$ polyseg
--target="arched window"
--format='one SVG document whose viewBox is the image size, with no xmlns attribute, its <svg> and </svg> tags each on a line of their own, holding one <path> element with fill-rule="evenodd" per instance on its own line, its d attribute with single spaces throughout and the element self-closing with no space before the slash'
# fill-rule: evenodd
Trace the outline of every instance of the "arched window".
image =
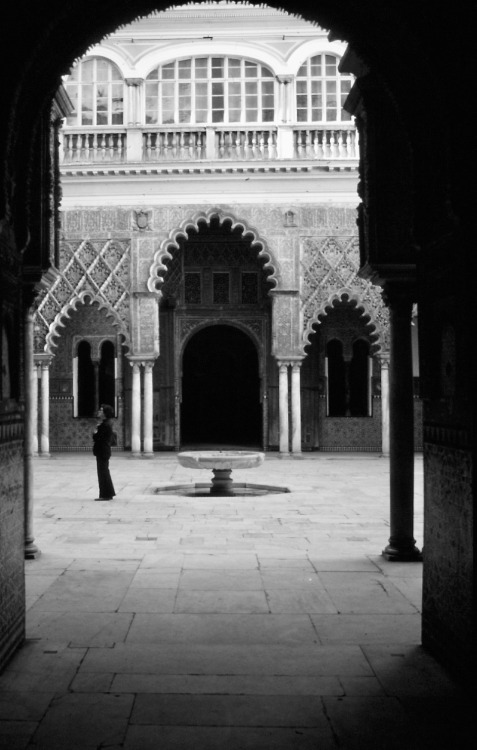
<svg viewBox="0 0 477 750">
<path fill-rule="evenodd" d="M 353 80 L 351 75 L 341 75 L 338 70 L 339 58 L 334 55 L 321 53 L 306 60 L 298 71 L 296 81 L 296 94 L 297 122 L 328 122 L 337 123 L 351 120 L 351 115 L 342 109 L 345 100 L 351 88 Z"/>
<path fill-rule="evenodd" d="M 353 355 L 350 364 L 350 397 L 349 410 L 351 416 L 370 416 L 369 396 L 370 388 L 370 369 L 369 346 L 368 342 L 362 339 L 359 339 L 353 343 Z"/>
<path fill-rule="evenodd" d="M 89 342 L 85 341 L 81 341 L 78 346 L 77 353 L 77 406 L 76 415 L 79 417 L 93 417 L 98 406 L 95 402 L 95 375 L 94 366 L 91 357 L 91 346 Z"/>
<path fill-rule="evenodd" d="M 103 58 L 91 58 L 77 64 L 71 71 L 68 79 L 65 83 L 66 90 L 73 104 L 74 109 L 67 119 L 67 124 L 71 126 L 91 126 L 122 125 L 124 118 L 124 82 L 120 71 L 116 65 Z"/>
<path fill-rule="evenodd" d="M 326 349 L 326 355 L 327 359 L 326 363 L 328 406 L 327 412 L 329 417 L 335 417 L 346 416 L 347 408 L 347 399 L 346 376 L 345 363 L 343 355 L 343 346 L 341 341 L 334 339 L 328 342 Z"/>
<path fill-rule="evenodd" d="M 160 65 L 147 76 L 145 89 L 146 97 L 146 124 L 166 124 L 255 123 L 272 122 L 274 118 L 274 74 L 264 65 L 243 59 L 228 57 L 194 57 Z"/>
<path fill-rule="evenodd" d="M 99 404 L 107 404 L 113 407 L 116 412 L 115 403 L 116 396 L 115 389 L 115 353 L 113 343 L 109 341 L 105 341 L 101 346 L 101 350 L 99 366 L 98 379 Z"/>
</svg>

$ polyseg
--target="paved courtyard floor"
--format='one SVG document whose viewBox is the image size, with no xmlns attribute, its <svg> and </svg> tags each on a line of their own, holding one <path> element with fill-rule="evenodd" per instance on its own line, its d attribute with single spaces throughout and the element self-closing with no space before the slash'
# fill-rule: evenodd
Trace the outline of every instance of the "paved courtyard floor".
<svg viewBox="0 0 477 750">
<path fill-rule="evenodd" d="M 50 459 L 35 459 L 35 536 L 42 556 L 26 563 L 27 609 L 27 642 L 0 677 L 0 747 L 4 750 L 268 750 L 434 750 L 472 747 L 466 733 L 470 725 L 466 696 L 444 670 L 420 647 L 421 563 L 386 563 L 380 555 L 389 538 L 389 460 L 372 454 L 306 454 L 302 460 L 268 454 L 261 468 L 233 472 L 236 481 L 289 487 L 290 493 L 224 498 L 180 496 L 155 492 L 163 486 L 209 481 L 209 473 L 180 467 L 174 453 L 155 454 L 150 460 L 117 453 L 110 465 L 118 496 L 111 503 L 98 502 L 94 457 L 88 454 L 53 454 Z M 422 547 L 422 460 L 416 457 L 415 537 Z"/>
</svg>

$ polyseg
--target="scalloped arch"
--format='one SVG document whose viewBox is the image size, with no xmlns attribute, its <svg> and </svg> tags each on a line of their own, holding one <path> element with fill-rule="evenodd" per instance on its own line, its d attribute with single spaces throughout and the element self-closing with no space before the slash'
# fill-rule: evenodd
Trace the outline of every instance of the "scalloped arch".
<svg viewBox="0 0 477 750">
<path fill-rule="evenodd" d="M 357 291 L 343 286 L 342 288 L 333 292 L 329 296 L 320 306 L 313 317 L 309 320 L 303 335 L 303 347 L 307 346 L 310 342 L 310 337 L 313 333 L 313 326 L 321 323 L 320 318 L 326 316 L 336 301 L 344 301 L 345 296 L 351 302 L 356 303 L 356 309 L 362 310 L 361 317 L 368 317 L 370 321 L 366 324 L 374 329 L 370 336 L 375 340 L 371 343 L 376 353 L 388 349 L 387 340 L 387 331 L 383 323 L 379 321 L 375 310 L 365 302 Z"/>
<path fill-rule="evenodd" d="M 63 318 L 70 318 L 70 313 L 77 311 L 78 304 L 86 304 L 86 298 L 91 299 L 91 304 L 98 303 L 98 310 L 106 309 L 107 313 L 107 317 L 113 318 L 113 325 L 119 329 L 124 338 L 123 345 L 126 349 L 130 347 L 130 338 L 129 331 L 124 322 L 117 313 L 101 296 L 93 294 L 90 290 L 85 290 L 69 300 L 57 314 L 49 327 L 48 335 L 46 335 L 45 348 L 46 352 L 53 355 L 55 354 L 54 350 L 59 344 L 53 340 L 61 336 L 61 331 L 58 329 L 66 327 Z"/>
<path fill-rule="evenodd" d="M 154 256 L 154 260 L 150 268 L 147 286 L 150 292 L 161 293 L 161 287 L 164 282 L 164 277 L 168 269 L 164 261 L 173 258 L 169 248 L 179 249 L 178 239 L 182 237 L 187 239 L 187 229 L 194 229 L 198 231 L 199 223 L 205 222 L 210 225 L 212 218 L 218 218 L 220 226 L 226 221 L 230 221 L 232 230 L 237 227 L 241 228 L 244 236 L 251 235 L 251 244 L 259 244 L 262 248 L 258 253 L 258 257 L 265 259 L 264 268 L 271 271 L 266 280 L 278 288 L 280 284 L 280 278 L 278 265 L 265 240 L 261 237 L 256 229 L 248 225 L 245 220 L 235 217 L 232 213 L 223 211 L 219 209 L 212 209 L 208 211 L 199 211 L 187 218 L 162 241 L 158 250 Z"/>
</svg>

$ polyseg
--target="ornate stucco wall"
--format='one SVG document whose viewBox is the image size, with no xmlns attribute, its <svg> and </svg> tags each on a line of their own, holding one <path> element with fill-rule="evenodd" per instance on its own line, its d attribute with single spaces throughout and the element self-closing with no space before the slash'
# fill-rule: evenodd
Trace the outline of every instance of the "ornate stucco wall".
<svg viewBox="0 0 477 750">
<path fill-rule="evenodd" d="M 358 310 L 374 354 L 388 350 L 388 319 L 379 288 L 358 277 L 359 257 L 355 210 L 347 206 L 309 205 L 261 205 L 236 203 L 205 207 L 199 204 L 187 205 L 101 207 L 64 210 L 62 216 L 62 236 L 59 273 L 50 290 L 40 298 L 35 324 L 35 352 L 53 354 L 51 369 L 52 425 L 59 440 L 50 447 L 89 445 L 90 424 L 71 417 L 71 364 L 73 341 L 85 330 L 122 341 L 123 357 L 129 354 L 155 360 L 154 429 L 156 447 L 174 446 L 172 422 L 178 418 L 170 395 L 166 397 L 165 389 L 176 389 L 171 363 L 165 362 L 163 352 L 168 351 L 168 341 L 186 328 L 187 336 L 201 321 L 177 320 L 180 332 L 174 330 L 173 313 L 159 310 L 159 302 L 170 278 L 172 253 L 188 230 L 215 217 L 241 229 L 263 261 L 272 300 L 271 340 L 266 345 L 276 359 L 305 356 L 314 328 L 326 319 L 335 302 L 348 301 Z M 320 436 L 309 448 L 363 445 L 361 430 L 365 430 L 368 449 L 380 450 L 380 415 L 379 392 L 375 392 L 372 420 L 344 424 L 343 420 L 325 420 L 323 398 L 315 404 Z M 276 416 L 277 386 L 274 359 L 268 363 L 269 410 L 269 443 L 272 447 L 278 439 Z M 120 385 L 121 405 L 120 426 L 126 447 L 128 443 L 127 409 L 128 377 Z M 263 321 L 246 318 L 239 323 L 251 326 L 250 333 L 260 347 L 268 339 L 262 329 Z"/>
</svg>

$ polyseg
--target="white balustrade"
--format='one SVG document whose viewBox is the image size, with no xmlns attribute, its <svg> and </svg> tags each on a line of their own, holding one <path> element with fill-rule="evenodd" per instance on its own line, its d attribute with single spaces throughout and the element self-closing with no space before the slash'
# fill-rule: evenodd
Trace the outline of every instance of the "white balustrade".
<svg viewBox="0 0 477 750">
<path fill-rule="evenodd" d="M 65 129 L 63 132 L 63 163 L 87 163 L 110 162 L 121 162 L 125 160 L 126 140 L 126 132 L 120 132 L 98 131 L 71 130 Z"/>
<path fill-rule="evenodd" d="M 145 131 L 143 135 L 143 157 L 146 162 L 168 161 L 193 161 L 205 158 L 205 128 L 201 129 L 186 130 L 177 128 L 173 130 L 166 129 L 150 130 Z"/>
<path fill-rule="evenodd" d="M 359 146 L 357 129 L 351 124 L 347 126 L 293 127 L 293 153 L 291 139 L 292 134 L 290 126 L 286 127 L 288 139 L 282 138 L 280 127 L 246 126 L 178 126 L 148 127 L 142 131 L 142 150 L 140 145 L 141 131 L 136 128 L 130 131 L 124 130 L 108 130 L 64 129 L 62 134 L 63 164 L 138 161 L 153 163 L 162 162 L 231 161 L 268 161 L 287 160 L 350 161 L 359 159 Z"/>
<path fill-rule="evenodd" d="M 234 129 L 230 128 L 217 130 L 216 135 L 216 151 L 215 158 L 227 160 L 266 160 L 274 160 L 278 158 L 277 147 L 277 132 L 276 128 L 263 129 L 264 128 L 249 128 L 246 127 Z"/>
<path fill-rule="evenodd" d="M 358 133 L 355 128 L 337 128 L 320 127 L 314 128 L 305 127 L 294 130 L 295 136 L 295 159 L 314 159 L 326 161 L 330 160 L 359 159 L 359 146 Z"/>
</svg>

